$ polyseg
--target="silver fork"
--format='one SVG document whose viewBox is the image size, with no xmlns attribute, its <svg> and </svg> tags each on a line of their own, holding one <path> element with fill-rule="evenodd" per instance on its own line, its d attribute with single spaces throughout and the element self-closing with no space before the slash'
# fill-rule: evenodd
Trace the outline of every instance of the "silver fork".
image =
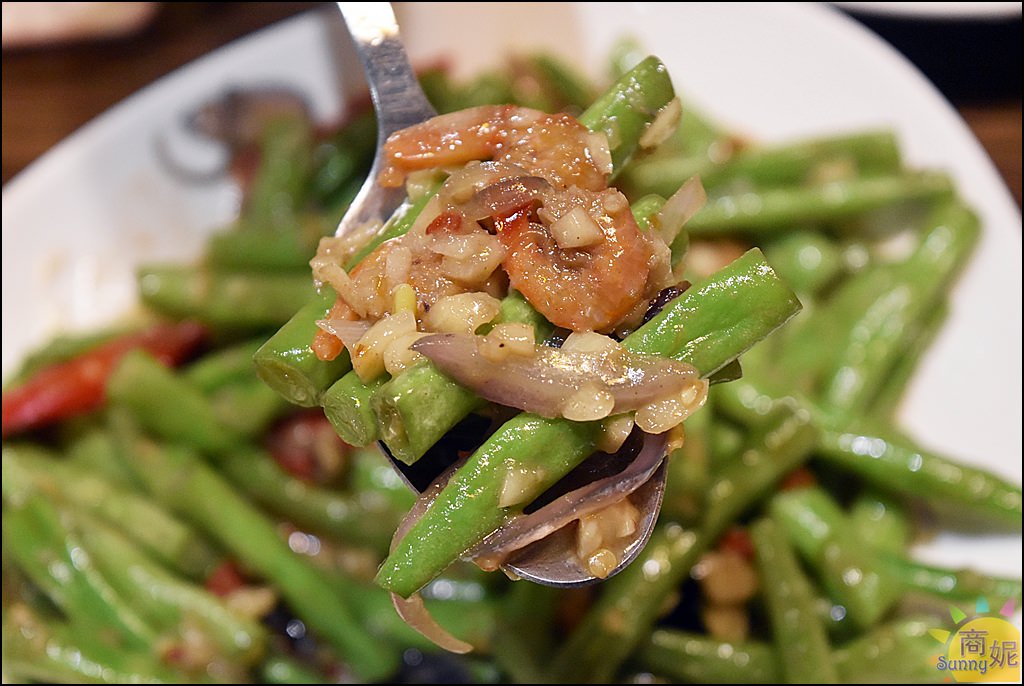
<svg viewBox="0 0 1024 686">
<path fill-rule="evenodd" d="M 378 128 L 376 152 L 369 175 L 336 230 L 338 236 L 347 234 L 369 223 L 383 224 L 406 198 L 404 188 L 385 188 L 376 183 L 384 161 L 384 143 L 392 133 L 434 117 L 437 113 L 427 99 L 410 64 L 399 34 L 398 25 L 389 2 L 338 2 L 337 5 L 346 22 L 364 69 L 376 115 Z"/>
<path fill-rule="evenodd" d="M 378 122 L 377 149 L 369 175 L 338 227 L 336 235 L 341 236 L 371 223 L 381 225 L 405 199 L 404 188 L 384 188 L 376 182 L 383 164 L 385 140 L 394 132 L 421 122 L 436 115 L 420 86 L 406 54 L 392 8 L 388 2 L 337 2 L 338 7 L 345 20 L 364 68 Z M 534 582 L 555 587 L 573 587 L 600 581 L 578 559 L 572 527 L 565 527 L 554 534 L 519 551 L 504 567 L 509 573 Z M 641 513 L 635 534 L 624 546 L 619 563 L 612 574 L 622 570 L 639 555 L 648 541 L 660 510 L 665 486 L 666 468 L 663 462 L 659 469 L 633 496 L 633 502 Z M 430 482 L 393 457 L 384 442 L 377 444 L 406 484 L 418 494 Z"/>
</svg>

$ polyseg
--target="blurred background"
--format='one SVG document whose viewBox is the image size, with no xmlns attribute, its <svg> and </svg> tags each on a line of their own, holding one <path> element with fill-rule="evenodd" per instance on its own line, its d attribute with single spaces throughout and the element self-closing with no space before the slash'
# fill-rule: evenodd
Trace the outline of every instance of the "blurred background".
<svg viewBox="0 0 1024 686">
<path fill-rule="evenodd" d="M 3 3 L 2 176 L 3 184 L 55 144 L 112 105 L 169 72 L 229 42 L 291 16 L 321 7 L 325 3 L 188 3 Z M 1021 204 L 1021 2 L 888 3 L 848 2 L 834 4 L 891 43 L 915 63 L 954 104 L 993 159 L 1017 202 Z"/>
</svg>

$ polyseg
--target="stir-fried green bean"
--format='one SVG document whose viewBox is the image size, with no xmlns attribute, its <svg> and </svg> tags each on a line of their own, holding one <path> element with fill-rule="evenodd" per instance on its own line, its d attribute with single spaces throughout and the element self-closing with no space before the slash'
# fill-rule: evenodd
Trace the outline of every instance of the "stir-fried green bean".
<svg viewBox="0 0 1024 686">
<path fill-rule="evenodd" d="M 460 557 L 596 450 L 603 424 L 509 412 L 448 378 L 428 359 L 367 381 L 353 370 L 349 349 L 327 361 L 312 349 L 314 337 L 338 299 L 329 284 L 316 289 L 308 268 L 321 237 L 330 236 L 368 169 L 375 141 L 372 111 L 353 112 L 339 132 L 325 136 L 303 117 L 273 118 L 256 147 L 259 161 L 236 222 L 209 239 L 202 260 L 190 265 L 147 265 L 138 271 L 140 299 L 150 311 L 189 326 L 189 349 L 165 358 L 117 345 L 136 325 L 57 339 L 28 358 L 4 389 L 18 389 L 53 369 L 83 376 L 46 390 L 59 400 L 57 420 L 3 432 L 3 642 L 5 681 L 108 683 L 414 681 L 553 683 L 612 682 L 632 677 L 698 683 L 942 681 L 932 658 L 943 649 L 928 630 L 949 628 L 949 604 L 1021 602 L 1021 580 L 915 559 L 922 505 L 973 526 L 1020 534 L 1022 488 L 1004 478 L 925 448 L 899 428 L 894 415 L 905 389 L 950 308 L 946 301 L 983 228 L 946 173 L 907 166 L 891 131 L 864 131 L 763 146 L 744 142 L 683 100 L 681 110 L 664 64 L 624 42 L 612 56 L 613 83 L 606 91 L 551 55 L 529 55 L 461 84 L 440 67 L 421 73 L 424 88 L 440 112 L 505 103 L 576 115 L 594 141 L 608 140 L 613 183 L 625 191 L 642 237 L 670 236 L 661 257 L 676 286 L 645 297 L 620 340 L 625 351 L 686 361 L 713 383 L 705 405 L 673 433 L 664 505 L 649 544 L 625 571 L 588 591 L 565 591 L 507 579 L 458 562 Z M 382 439 L 394 457 L 411 465 L 476 421 L 492 425 L 423 514 L 402 522 L 416 497 L 371 445 Z M 407 235 L 426 208 L 459 201 L 433 172 L 409 180 L 410 201 L 348 253 L 343 267 L 350 272 L 384 242 Z M 420 592 L 439 624 L 474 646 L 475 656 L 446 656 L 400 617 L 391 598 Z M 564 336 L 525 295 L 497 280 L 500 313 L 477 332 L 513 322 L 529 324 L 537 345 L 559 345 Z M 715 580 L 713 560 L 726 557 L 753 579 L 745 605 L 716 598 L 712 584 L 738 585 L 742 576 Z M 506 476 L 517 469 L 539 475 L 515 505 L 499 507 Z M 680 207 L 680 186 L 699 176 L 709 199 L 703 208 Z M 723 607 L 738 621 L 731 634 L 708 618 Z M 692 216 L 681 231 L 662 225 L 685 208 Z"/>
</svg>

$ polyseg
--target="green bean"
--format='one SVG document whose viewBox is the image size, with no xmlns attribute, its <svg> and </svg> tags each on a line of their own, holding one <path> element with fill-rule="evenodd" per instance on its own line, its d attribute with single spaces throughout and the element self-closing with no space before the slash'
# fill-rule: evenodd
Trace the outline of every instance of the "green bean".
<svg viewBox="0 0 1024 686">
<path fill-rule="evenodd" d="M 662 506 L 662 515 L 672 520 L 688 525 L 695 523 L 704 509 L 707 492 L 711 482 L 710 459 L 710 431 L 713 417 L 710 408 L 705 408 L 687 418 L 684 426 L 685 436 L 683 446 L 668 456 L 666 483 Z"/>
<path fill-rule="evenodd" d="M 352 367 L 348 353 L 344 350 L 335 360 L 325 361 L 319 359 L 311 346 L 317 330 L 316 322 L 324 317 L 335 301 L 335 293 L 325 285 L 322 292 L 296 312 L 252 357 L 256 372 L 262 381 L 291 403 L 305 407 L 318 406 L 321 394 Z"/>
<path fill-rule="evenodd" d="M 736 460 L 722 466 L 717 473 L 707 497 L 706 508 L 701 526 L 702 530 L 718 535 L 723 532 L 754 502 L 765 495 L 781 478 L 805 462 L 814 447 L 818 432 L 802 409 L 781 405 L 771 411 L 764 425 L 750 433 Z"/>
<path fill-rule="evenodd" d="M 956 517 L 979 520 L 1017 531 L 1021 528 L 1022 504 L 1021 488 L 990 472 L 956 462 L 935 452 L 926 449 L 892 429 L 873 426 L 864 431 L 852 426 L 842 429 L 828 426 L 822 431 L 819 449 L 821 458 L 828 463 L 855 474 L 883 491 L 904 494 L 925 501 L 940 511 L 953 513 Z"/>
<path fill-rule="evenodd" d="M 944 173 L 922 172 L 833 182 L 809 188 L 784 188 L 719 196 L 695 214 L 685 226 L 693 237 L 710 237 L 742 232 L 748 232 L 766 236 L 778 234 L 797 225 L 841 222 L 874 210 L 899 204 L 927 202 L 951 196 L 952 182 Z"/>
<path fill-rule="evenodd" d="M 895 429 L 876 422 L 863 422 L 842 426 L 831 420 L 808 400 L 786 397 L 786 402 L 797 404 L 813 416 L 815 423 L 820 429 L 817 455 L 826 463 L 853 473 L 881 491 L 920 499 L 941 512 L 950 513 L 963 520 L 985 523 L 1020 531 L 1022 512 L 1022 495 L 1020 487 L 991 472 L 959 463 L 921 446 Z M 775 399 L 748 378 L 719 387 L 715 406 L 749 427 L 763 422 L 764 408 L 771 406 Z"/>
<path fill-rule="evenodd" d="M 407 646 L 428 652 L 438 652 L 437 646 L 406 623 L 396 613 L 389 593 L 378 587 L 346 579 L 339 584 L 339 591 L 353 606 L 364 623 L 365 632 L 385 643 L 398 654 Z M 471 595 L 478 598 L 473 600 L 455 598 L 444 600 L 428 597 L 423 600 L 434 618 L 453 634 L 481 649 L 489 650 L 498 622 L 495 609 L 488 599 L 479 597 L 482 593 L 478 587 Z M 448 580 L 438 580 L 444 584 Z"/>
<path fill-rule="evenodd" d="M 845 179 L 897 174 L 900 170 L 900 155 L 894 135 L 888 131 L 871 132 L 802 141 L 780 145 L 757 147 L 742 151 L 719 163 L 713 162 L 706 157 L 694 157 L 657 155 L 631 166 L 625 183 L 632 192 L 670 195 L 692 176 L 699 176 L 706 189 L 729 188 L 730 184 L 740 183 L 759 189 L 779 187 L 793 188 L 816 181 L 815 175 L 830 175 Z"/>
<path fill-rule="evenodd" d="M 895 416 L 911 379 L 916 372 L 922 360 L 946 322 L 949 314 L 949 306 L 945 303 L 937 303 L 929 314 L 909 334 L 910 341 L 903 353 L 895 363 L 875 397 L 869 404 L 873 416 L 881 420 Z"/>
<path fill-rule="evenodd" d="M 404 596 L 410 595 L 500 524 L 512 507 L 502 508 L 497 505 L 506 471 L 515 468 L 543 476 L 523 499 L 525 505 L 568 472 L 592 452 L 600 423 L 576 423 L 561 419 L 546 419 L 525 412 L 505 424 L 480 447 L 451 478 L 448 485 L 400 542 L 376 575 L 379 584 Z M 669 355 L 692 364 L 706 376 L 722 367 L 791 317 L 799 306 L 791 292 L 776 277 L 755 249 L 707 280 L 688 289 L 651 320 L 624 340 L 622 345 L 634 352 Z"/>
<path fill-rule="evenodd" d="M 590 83 L 573 70 L 569 65 L 548 54 L 538 54 L 524 58 L 526 66 L 534 73 L 555 105 L 545 111 L 563 111 L 571 107 L 577 111 L 583 111 L 593 102 L 596 95 Z"/>
<path fill-rule="evenodd" d="M 761 519 L 750 528 L 751 536 L 754 544 L 761 591 L 766 603 L 772 627 L 773 640 L 786 681 L 790 683 L 838 683 L 838 677 L 833 663 L 827 635 L 814 606 L 815 600 L 810 582 L 803 573 L 794 553 L 782 532 L 771 519 Z"/>
<path fill-rule="evenodd" d="M 498 502 L 504 473 L 513 465 L 528 472 L 544 475 L 534 493 L 528 494 L 531 499 L 550 486 L 593 451 L 599 425 L 546 419 L 525 413 L 506 423 L 484 443 L 454 475 L 448 485 L 423 516 L 402 539 L 378 572 L 377 583 L 403 596 L 409 596 L 444 570 L 466 550 L 496 528 L 512 508 L 500 508 Z"/>
<path fill-rule="evenodd" d="M 908 548 L 912 538 L 911 524 L 899 503 L 892 498 L 873 491 L 867 491 L 858 495 L 851 506 L 849 514 L 850 523 L 856 535 L 863 541 L 877 550 L 893 553 L 901 553 Z"/>
<path fill-rule="evenodd" d="M 715 144 L 724 141 L 728 135 L 689 102 L 684 100 L 680 121 L 671 137 L 647 154 L 651 156 L 671 156 L 707 158 Z M 648 55 L 637 42 L 629 38 L 618 41 L 612 49 L 609 69 L 612 79 L 619 79 L 643 60 Z"/>
<path fill-rule="evenodd" d="M 385 550 L 393 532 L 401 519 L 403 512 L 386 499 L 373 498 L 368 490 L 356 495 L 334 491 L 301 481 L 282 470 L 270 455 L 260 450 L 251 448 L 228 452 L 218 462 L 218 466 L 238 489 L 254 501 L 295 524 L 317 534 L 326 535 L 348 543 L 371 546 L 379 550 Z"/>
<path fill-rule="evenodd" d="M 184 622 L 188 622 L 188 631 L 201 631 L 205 640 L 211 643 L 222 657 L 230 661 L 251 664 L 262 656 L 268 638 L 266 630 L 257 621 L 238 616 L 218 598 L 201 587 L 177 578 L 138 550 L 126 539 L 108 526 L 87 517 L 78 519 L 77 531 L 85 547 L 116 591 L 153 625 L 183 640 Z"/>
<path fill-rule="evenodd" d="M 448 113 L 481 105 L 510 103 L 515 101 L 511 80 L 505 73 L 494 71 L 480 74 L 467 84 L 461 85 L 454 83 L 444 68 L 433 68 L 418 73 L 418 79 L 429 100 L 439 113 Z"/>
<path fill-rule="evenodd" d="M 741 450 L 746 438 L 745 430 L 721 415 L 716 413 L 710 428 L 710 448 L 709 455 L 711 472 L 714 473 L 730 462 L 734 460 Z M 714 412 L 715 400 L 718 394 L 714 388 L 709 391 L 709 408 Z"/>
<path fill-rule="evenodd" d="M 377 447 L 353 450 L 349 455 L 350 461 L 347 483 L 349 490 L 354 493 L 364 493 L 382 501 L 389 508 L 399 511 L 408 511 L 415 501 L 415 497 L 398 474 L 389 463 L 381 458 L 381 453 Z"/>
<path fill-rule="evenodd" d="M 558 607 L 557 603 L 560 593 L 557 589 L 537 584 L 523 583 L 513 585 L 501 602 L 502 634 L 492 647 L 495 661 L 516 683 L 547 683 L 547 679 L 543 669 L 555 643 L 553 625 Z"/>
<path fill-rule="evenodd" d="M 333 384 L 321 397 L 321 403 L 326 417 L 331 423 L 339 437 L 348 444 L 359 447 L 365 447 L 374 443 L 380 436 L 377 413 L 372 406 L 372 400 L 377 391 L 389 381 L 383 375 L 365 384 L 354 371 L 350 371 Z"/>
<path fill-rule="evenodd" d="M 649 54 L 636 36 L 626 35 L 618 38 L 609 49 L 607 71 L 611 79 L 616 80 L 620 78 Z"/>
<path fill-rule="evenodd" d="M 808 458 L 814 446 L 815 432 L 805 413 L 780 405 L 771 412 L 771 421 L 750 435 L 739 459 L 724 466 L 708 492 L 707 514 L 698 528 L 689 529 L 673 523 L 657 526 L 647 547 L 631 565 L 603 585 L 602 593 L 556 655 L 551 677 L 576 682 L 607 682 L 614 678 L 619 667 L 648 632 L 661 613 L 666 610 L 666 603 L 702 556 L 734 520 L 767 494 L 774 485 Z"/>
<path fill-rule="evenodd" d="M 289 408 L 284 399 L 251 375 L 242 376 L 241 371 L 232 369 L 239 361 L 238 356 L 248 351 L 248 347 L 232 351 L 226 359 L 214 359 L 203 369 L 179 375 L 166 368 L 152 356 L 142 351 L 129 352 L 120 362 L 108 385 L 108 394 L 112 400 L 129 408 L 143 426 L 169 440 L 181 440 L 212 454 L 221 454 L 244 438 L 256 437 Z M 218 383 L 218 387 L 207 397 L 188 380 L 197 376 L 203 384 Z"/>
<path fill-rule="evenodd" d="M 893 134 L 870 132 L 768 147 L 749 147 L 685 103 L 678 129 L 656 149 L 639 150 L 639 135 L 675 96 L 663 64 L 623 44 L 614 65 L 619 82 L 579 118 L 608 137 L 620 188 L 669 194 L 698 174 L 712 198 L 671 244 L 673 270 L 681 274 L 690 239 L 737 235 L 763 244 L 768 261 L 753 253 L 691 288 L 623 342 L 626 349 L 688 361 L 715 385 L 704 410 L 686 420 L 684 446 L 670 456 L 663 517 L 639 559 L 582 601 L 531 583 L 505 587 L 499 574 L 478 581 L 472 566 L 427 584 L 475 543 L 593 452 L 601 425 L 518 415 L 487 439 L 385 560 L 372 587 L 358 564 L 387 550 L 388 538 L 414 497 L 376 450 L 354 450 L 343 487 L 308 484 L 289 475 L 255 442 L 286 405 L 320 406 L 344 441 L 368 447 L 383 437 L 394 455 L 410 464 L 473 411 L 504 416 L 424 362 L 366 385 L 353 373 L 347 351 L 329 363 L 318 359 L 310 344 L 337 297 L 328 286 L 314 294 L 307 268 L 309 258 L 357 187 L 374 151 L 374 116 L 367 110 L 330 141 L 315 143 L 307 122 L 281 120 L 265 133 L 256 184 L 233 231 L 212 237 L 200 267 L 152 267 L 140 273 L 140 291 L 151 308 L 208 322 L 217 344 L 281 327 L 267 343 L 245 342 L 172 372 L 140 354 L 128 355 L 109 384 L 110 407 L 38 437 L 46 444 L 6 444 L 3 453 L 4 680 L 138 682 L 222 679 L 315 684 L 328 675 L 360 680 L 392 679 L 405 651 L 437 649 L 394 613 L 389 590 L 405 596 L 419 588 L 441 624 L 485 652 L 490 673 L 473 656 L 458 663 L 478 680 L 608 682 L 646 668 L 659 677 L 700 683 L 934 681 L 943 677 L 930 658 L 940 650 L 921 619 L 878 624 L 901 598 L 947 604 L 1022 597 L 1020 580 L 928 565 L 909 559 L 911 501 L 1019 531 L 1022 493 L 1016 484 L 925 450 L 892 427 L 892 414 L 920 356 L 944 318 L 946 290 L 978 234 L 977 219 L 953 198 L 951 181 L 940 173 L 903 171 Z M 768 621 L 775 647 L 756 638 L 739 644 L 653 626 L 690 584 L 691 571 L 732 526 L 750 521 L 764 588 L 751 618 Z M 549 57 L 525 57 L 514 74 L 491 72 L 457 86 L 439 68 L 421 77 L 440 111 L 510 101 L 547 110 L 583 107 L 592 97 L 590 85 Z M 253 582 L 267 584 L 322 647 L 311 662 L 298 660 L 254 621 L 242 620 L 195 583 L 227 554 Z M 440 182 L 397 212 L 345 265 L 350 270 L 383 241 L 405 234 Z M 209 670 L 158 659 L 177 646 L 184 627 L 216 653 Z M 900 262 L 890 258 L 892 214 L 923 220 L 917 252 Z M 843 511 L 822 488 L 776 492 L 775 485 L 811 458 L 816 479 L 848 497 Z M 521 504 L 498 508 L 498 493 L 511 470 L 536 470 L 542 477 Z M 502 303 L 501 321 L 530 321 L 541 343 L 552 327 L 514 290 Z M 282 520 L 326 539 L 321 555 L 296 555 L 283 539 Z M 632 205 L 639 227 L 650 232 L 665 200 L 650 194 Z M 764 341 L 760 340 L 801 308 L 792 291 L 810 300 L 804 314 Z M 43 354 L 58 357 L 93 342 L 65 340 Z M 790 549 L 795 548 L 823 588 L 810 588 Z"/>
<path fill-rule="evenodd" d="M 422 360 L 380 386 L 371 396 L 371 409 L 377 423 L 377 433 L 383 440 L 394 457 L 408 464 L 413 464 L 447 433 L 470 414 L 487 404 L 473 392 L 457 384 L 442 373 L 428 360 Z M 497 321 L 526 323 L 533 326 L 537 343 L 542 342 L 550 333 L 552 328 L 517 291 L 512 290 L 502 301 Z M 353 401 L 359 401 L 360 395 L 353 395 Z"/>
<path fill-rule="evenodd" d="M 977 216 L 958 203 L 946 203 L 936 208 L 929 218 L 928 227 L 919 247 L 908 260 L 884 272 L 891 278 L 885 294 L 878 298 L 849 325 L 849 333 L 840 344 L 842 352 L 835 367 L 827 376 L 820 402 L 825 410 L 840 417 L 856 417 L 868 412 L 870 402 L 882 386 L 891 369 L 904 352 L 918 323 L 927 318 L 936 303 L 949 289 L 955 281 L 954 276 L 970 254 L 979 236 L 980 228 Z"/>
<path fill-rule="evenodd" d="M 870 627 L 882 617 L 900 597 L 900 587 L 888 569 L 880 563 L 875 552 L 857 538 L 843 512 L 824 490 L 817 488 L 804 488 L 779 493 L 771 502 L 771 513 L 801 556 L 817 573 L 831 597 L 846 608 L 849 617 L 861 628 Z"/>
<path fill-rule="evenodd" d="M 312 150 L 312 166 L 308 187 L 309 199 L 321 207 L 329 208 L 348 203 L 354 195 L 349 195 L 354 185 L 356 191 L 367 175 L 375 149 L 376 137 L 376 118 L 372 111 L 368 110 L 352 117 L 336 135 L 317 144 Z"/>
<path fill-rule="evenodd" d="M 34 490 L 15 500 L 6 498 L 2 523 L 5 552 L 10 553 L 18 567 L 74 622 L 96 636 L 100 636 L 131 649 L 147 649 L 156 639 L 156 632 L 116 592 L 85 552 L 78 538 L 65 527 L 57 510 L 43 497 Z M 9 465 L 5 460 L 4 481 L 9 479 Z"/>
<path fill-rule="evenodd" d="M 550 337 L 554 328 L 529 302 L 520 292 L 510 289 L 506 297 L 501 300 L 499 312 L 493 324 L 506 323 L 516 323 L 527 324 L 533 328 L 536 343 L 542 342 Z M 489 331 L 489 325 L 485 325 L 480 331 Z"/>
<path fill-rule="evenodd" d="M 101 427 L 92 427 L 74 438 L 67 447 L 65 458 L 69 466 L 73 466 L 83 472 L 90 472 L 116 486 L 126 489 L 133 489 L 136 485 L 133 475 L 126 469 L 118 458 L 115 446 L 108 432 Z"/>
<path fill-rule="evenodd" d="M 657 629 L 637 652 L 641 663 L 658 674 L 689 683 L 778 683 L 782 681 L 782 669 L 777 654 L 766 644 L 753 641 L 740 644 L 723 643 L 706 637 L 668 629 Z M 942 672 L 936 669 L 933 661 L 938 645 L 929 632 L 935 622 L 912 618 L 878 626 L 856 639 L 836 648 L 832 653 L 835 668 L 844 683 L 937 683 L 942 681 Z"/>
<path fill-rule="evenodd" d="M 311 279 L 304 273 L 289 273 L 223 272 L 191 267 L 153 265 L 141 268 L 138 274 L 141 300 L 147 305 L 160 312 L 176 317 L 197 319 L 214 327 L 230 330 L 252 330 L 280 326 L 309 301 L 314 294 Z"/>
<path fill-rule="evenodd" d="M 241 436 L 225 427 L 217 418 L 210 401 L 199 391 L 144 351 L 131 351 L 124 356 L 108 382 L 107 391 L 110 401 L 130 410 L 137 421 L 148 430 L 170 441 L 183 441 L 209 453 L 218 454 L 232 449 L 239 441 Z"/>
<path fill-rule="evenodd" d="M 819 233 L 808 230 L 799 230 L 788 233 L 764 247 L 766 257 L 778 274 L 800 295 L 815 295 L 836 281 L 846 268 L 842 255 L 842 249 L 835 241 Z"/>
<path fill-rule="evenodd" d="M 79 627 L 51 619 L 45 619 L 22 604 L 16 604 L 5 612 L 3 626 L 3 660 L 4 680 L 30 680 L 46 683 L 104 683 L 117 684 L 140 683 L 180 683 L 188 676 L 171 669 L 152 656 L 148 650 L 130 650 L 105 644 L 98 639 L 98 634 L 84 631 Z"/>
<path fill-rule="evenodd" d="M 694 285 L 623 341 L 625 347 L 634 352 L 655 354 L 665 351 L 676 359 L 690 363 L 708 378 L 732 362 L 766 336 L 787 321 L 799 311 L 800 303 L 788 288 L 774 273 L 757 249 L 753 249 L 704 281 Z"/>
<path fill-rule="evenodd" d="M 603 583 L 601 594 L 556 653 L 549 669 L 549 678 L 554 681 L 570 681 L 574 683 L 605 683 L 613 680 L 618 669 L 666 609 L 666 604 L 703 554 L 714 542 L 708 535 L 669 521 L 656 527 L 647 545 L 637 559 L 616 576 Z"/>
<path fill-rule="evenodd" d="M 855 684 L 874 683 L 942 683 L 945 679 L 944 673 L 936 668 L 934 658 L 939 651 L 936 639 L 928 632 L 936 626 L 933 621 L 910 618 L 879 626 L 837 649 L 833 654 L 837 668 L 845 683 Z"/>
<path fill-rule="evenodd" d="M 772 647 L 765 643 L 756 641 L 734 642 L 723 642 L 705 635 L 689 633 L 671 629 L 657 629 L 638 646 L 636 657 L 642 666 L 656 674 L 686 683 L 728 684 L 747 683 L 782 683 L 782 674 L 777 657 Z"/>
<path fill-rule="evenodd" d="M 639 146 L 639 140 L 643 131 L 659 110 L 671 101 L 675 96 L 667 70 L 662 62 L 654 57 L 648 57 L 619 79 L 579 116 L 579 122 L 592 131 L 604 132 L 607 136 L 611 150 L 614 170 L 620 172 Z"/>
<path fill-rule="evenodd" d="M 309 262 L 316 251 L 320 238 L 330 233 L 336 226 L 328 218 L 308 213 L 280 220 L 275 230 L 251 230 L 235 229 L 215 234 L 208 239 L 205 255 L 206 263 L 210 268 L 258 273 L 301 273 L 308 277 Z"/>
<path fill-rule="evenodd" d="M 185 446 L 160 446 L 150 441 L 134 437 L 130 418 L 122 413 L 113 413 L 111 417 L 125 452 L 125 457 L 151 494 L 173 510 L 187 517 L 255 572 L 275 584 L 295 612 L 315 631 L 336 648 L 359 677 L 366 679 L 384 678 L 395 668 L 394 655 L 363 632 L 351 608 L 324 574 L 298 557 L 279 536 L 274 524 L 242 497 Z"/>
<path fill-rule="evenodd" d="M 972 602 L 981 597 L 987 598 L 992 604 L 1001 604 L 1009 599 L 1021 600 L 1021 579 L 989 576 L 970 569 L 954 570 L 926 564 L 909 559 L 900 553 L 886 551 L 879 554 L 878 559 L 891 575 L 905 589 L 924 593 L 955 602 Z"/>
<path fill-rule="evenodd" d="M 255 439 L 261 435 L 279 418 L 294 408 L 255 376 L 228 384 L 213 392 L 208 399 L 213 416 L 221 425 L 234 434 L 249 439 Z"/>
<path fill-rule="evenodd" d="M 884 296 L 890 283 L 889 266 L 875 267 L 857 273 L 840 283 L 833 293 L 823 302 L 813 303 L 787 327 L 753 351 L 746 361 L 748 371 L 757 377 L 758 382 L 777 395 L 784 395 L 796 392 L 817 396 L 828 372 L 837 365 L 842 352 L 842 342 L 851 326 L 873 302 Z"/>
<path fill-rule="evenodd" d="M 312 162 L 311 125 L 304 117 L 290 116 L 280 116 L 268 123 L 260 142 L 260 164 L 243 206 L 240 224 L 248 231 L 270 232 L 290 229 L 295 212 L 304 199 Z"/>
<path fill-rule="evenodd" d="M 253 369 L 252 356 L 264 342 L 264 336 L 249 340 L 216 350 L 207 352 L 202 358 L 181 369 L 181 375 L 193 386 L 204 393 L 211 393 L 229 383 L 253 378 Z"/>
<path fill-rule="evenodd" d="M 4 446 L 4 470 L 17 469 L 31 480 L 35 487 L 91 513 L 122 530 L 130 538 L 164 563 L 193 578 L 202 579 L 211 571 L 220 558 L 216 551 L 194 530 L 136 492 L 111 483 L 100 476 L 79 465 L 60 460 L 15 446 Z"/>
<path fill-rule="evenodd" d="M 300 661 L 284 655 L 274 655 L 266 660 L 260 667 L 260 675 L 263 683 L 270 684 L 326 684 L 331 682 L 314 669 Z"/>
<path fill-rule="evenodd" d="M 432 362 L 425 360 L 416 363 L 380 387 L 371 398 L 371 406 L 378 424 L 378 434 L 396 458 L 407 464 L 414 463 L 457 423 L 473 412 L 485 406 L 485 402 L 474 393 L 457 384 L 440 372 Z"/>
<path fill-rule="evenodd" d="M 641 231 L 648 231 L 651 229 L 652 221 L 657 214 L 661 211 L 666 201 L 662 196 L 652 194 L 648 194 L 631 204 L 631 211 Z"/>
<path fill-rule="evenodd" d="M 654 155 L 659 157 L 669 154 L 674 150 L 682 157 L 696 158 L 705 160 L 720 159 L 724 156 L 730 156 L 736 144 L 730 135 L 713 122 L 704 112 L 691 101 L 683 99 L 683 111 L 675 135 L 666 143 L 654 150 Z"/>
<path fill-rule="evenodd" d="M 29 444 L 3 445 L 2 454 L 2 497 L 4 503 L 18 503 L 30 497 L 37 488 L 34 477 L 28 465 L 35 461 L 48 461 L 53 458 L 52 453 L 40 446 Z"/>
</svg>

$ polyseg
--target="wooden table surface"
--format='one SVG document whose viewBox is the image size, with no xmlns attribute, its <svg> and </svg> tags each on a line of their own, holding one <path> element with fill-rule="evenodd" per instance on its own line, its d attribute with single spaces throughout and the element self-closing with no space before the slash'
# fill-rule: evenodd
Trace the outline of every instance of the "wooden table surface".
<svg viewBox="0 0 1024 686">
<path fill-rule="evenodd" d="M 267 25 L 316 6 L 321 3 L 164 3 L 152 25 L 130 39 L 38 49 L 5 50 L 2 62 L 2 178 L 4 183 L 59 141 L 114 104 L 163 75 L 228 42 Z M 1016 95 L 986 102 L 957 103 L 958 109 L 996 164 L 1017 202 L 1021 203 L 1022 108 L 1019 88 Z"/>
</svg>

